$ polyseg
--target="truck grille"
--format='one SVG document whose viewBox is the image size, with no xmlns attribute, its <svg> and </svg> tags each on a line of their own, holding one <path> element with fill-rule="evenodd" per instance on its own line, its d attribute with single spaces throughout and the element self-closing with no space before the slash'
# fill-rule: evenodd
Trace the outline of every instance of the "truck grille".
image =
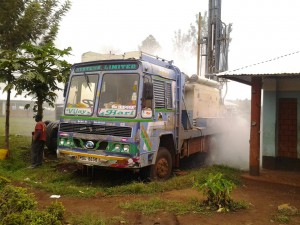
<svg viewBox="0 0 300 225">
<path fill-rule="evenodd" d="M 72 132 L 88 134 L 104 135 L 108 135 L 122 137 L 131 137 L 132 128 L 130 127 L 109 126 L 101 125 L 81 124 L 80 124 L 61 123 L 60 126 L 60 131 L 65 132 Z"/>
</svg>

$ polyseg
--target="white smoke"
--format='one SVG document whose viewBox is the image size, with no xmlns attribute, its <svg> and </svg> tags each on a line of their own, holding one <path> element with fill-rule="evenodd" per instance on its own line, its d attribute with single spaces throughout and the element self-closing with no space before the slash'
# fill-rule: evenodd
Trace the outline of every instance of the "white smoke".
<svg viewBox="0 0 300 225">
<path fill-rule="evenodd" d="M 227 118 L 225 122 L 221 126 L 222 134 L 215 137 L 212 143 L 209 154 L 207 158 L 207 164 L 211 165 L 215 164 L 224 165 L 243 170 L 248 170 L 249 166 L 249 150 L 250 128 L 250 122 L 244 118 L 236 116 L 238 117 Z"/>
</svg>

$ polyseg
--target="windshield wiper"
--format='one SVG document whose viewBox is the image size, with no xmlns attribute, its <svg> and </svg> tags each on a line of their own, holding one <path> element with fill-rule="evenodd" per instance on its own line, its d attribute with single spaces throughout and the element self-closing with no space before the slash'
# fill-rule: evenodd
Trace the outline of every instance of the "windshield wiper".
<svg viewBox="0 0 300 225">
<path fill-rule="evenodd" d="M 89 87 L 90 91 L 92 92 L 90 85 L 90 83 L 88 75 L 84 72 L 85 79 L 88 87 Z"/>
</svg>

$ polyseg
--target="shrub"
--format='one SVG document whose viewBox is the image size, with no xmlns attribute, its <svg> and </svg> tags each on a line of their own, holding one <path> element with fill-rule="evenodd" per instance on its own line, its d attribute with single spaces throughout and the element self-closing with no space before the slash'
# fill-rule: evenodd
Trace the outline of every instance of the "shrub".
<svg viewBox="0 0 300 225">
<path fill-rule="evenodd" d="M 64 208 L 60 202 L 54 202 L 43 211 L 37 209 L 37 203 L 33 194 L 27 194 L 27 190 L 24 188 L 7 185 L 1 190 L 0 195 L 0 225 L 15 225 L 19 224 L 41 225 L 47 224 L 54 225 L 58 225 L 62 224 L 63 216 L 64 212 Z"/>
<path fill-rule="evenodd" d="M 64 216 L 65 209 L 61 202 L 55 201 L 56 202 L 52 202 L 51 205 L 46 208 L 46 211 L 50 214 L 52 215 L 59 220 L 63 220 L 63 216 Z"/>
<path fill-rule="evenodd" d="M 201 184 L 197 182 L 195 182 L 194 187 L 198 188 L 200 192 L 201 192 L 206 196 L 206 200 L 203 203 L 213 209 L 216 209 L 222 211 L 230 211 L 232 204 L 233 206 L 233 202 L 230 196 L 231 191 L 232 191 L 235 186 L 235 184 L 229 180 L 225 179 L 221 173 L 212 174 L 210 173 L 203 184 Z"/>
<path fill-rule="evenodd" d="M 11 182 L 9 179 L 3 176 L 0 176 L 0 190 L 6 185 Z"/>
<path fill-rule="evenodd" d="M 33 209 L 35 209 L 37 204 L 32 194 L 27 194 L 26 190 L 25 188 L 10 186 L 12 185 L 6 185 L 3 189 L 0 194 L 0 220 L 10 214 L 16 213 L 20 213 L 26 210 Z"/>
</svg>

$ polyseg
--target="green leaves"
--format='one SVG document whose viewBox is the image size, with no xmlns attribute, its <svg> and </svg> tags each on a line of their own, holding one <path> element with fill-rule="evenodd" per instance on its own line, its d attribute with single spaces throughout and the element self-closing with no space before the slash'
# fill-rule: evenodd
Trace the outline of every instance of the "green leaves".
<svg viewBox="0 0 300 225">
<path fill-rule="evenodd" d="M 43 210 L 38 209 L 36 200 L 34 194 L 28 194 L 26 188 L 18 187 L 7 185 L 0 191 L 0 225 L 9 224 L 45 224 L 62 224 L 64 217 L 64 206 L 59 202 L 52 202 L 50 206 Z"/>
<path fill-rule="evenodd" d="M 54 41 L 57 35 L 59 28 L 59 23 L 71 6 L 71 2 L 67 0 L 61 4 L 59 0 L 30 0 L 26 1 L 20 0 L 12 0 L 8 1 L 2 1 L 0 9 L 0 49 L 16 50 L 22 43 L 31 42 L 49 43 Z"/>
<path fill-rule="evenodd" d="M 23 63 L 22 71 L 22 75 L 18 78 L 15 84 L 15 87 L 18 93 L 21 93 L 25 91 L 30 95 L 37 99 L 35 106 L 34 105 L 33 109 L 41 114 L 43 110 L 42 105 L 45 101 L 52 106 L 57 96 L 55 92 L 56 91 L 60 90 L 59 82 L 66 81 L 68 76 L 65 72 L 66 70 L 69 71 L 71 65 L 66 61 L 60 58 L 66 55 L 69 55 L 71 48 L 69 48 L 62 50 L 54 47 L 52 43 L 47 44 L 38 46 L 30 43 L 25 43 L 27 44 L 22 45 L 23 54 L 21 55 Z"/>
<path fill-rule="evenodd" d="M 57 79 L 57 76 L 54 76 L 54 80 L 45 79 L 52 76 L 53 68 L 48 69 L 48 62 L 53 62 L 49 65 L 56 65 L 56 68 L 61 68 L 55 58 L 48 57 L 49 53 L 53 56 L 61 56 L 69 54 L 70 49 L 61 54 L 60 50 L 45 51 L 44 47 L 46 43 L 49 43 L 49 50 L 53 47 L 53 43 L 57 35 L 59 27 L 59 23 L 66 12 L 70 9 L 71 5 L 70 0 L 66 0 L 61 4 L 61 0 L 10 0 L 1 2 L 0 13 L 0 82 L 6 82 L 10 84 L 4 89 L 7 93 L 7 105 L 9 108 L 11 90 L 16 84 L 16 73 L 26 73 L 26 79 L 18 83 L 18 88 L 17 93 L 20 94 L 24 91 L 23 87 L 31 87 L 29 93 L 37 93 L 37 90 L 49 91 L 49 86 L 54 87 L 53 93 L 57 89 L 55 86 L 55 79 L 61 81 L 66 81 L 61 76 Z M 9 149 L 9 126 L 10 110 L 7 109 L 5 132 L 6 140 L 5 138 L 6 148 Z M 39 113 L 42 114 L 42 105 L 43 101 L 53 101 L 52 97 L 47 99 L 42 95 L 36 94 L 38 106 Z M 37 43 L 37 45 L 26 46 L 32 50 L 28 52 L 24 52 L 24 48 L 23 44 L 28 42 L 33 43 Z M 35 56 L 39 52 L 45 54 L 39 54 L 39 58 L 32 57 L 29 52 L 33 52 Z M 34 86 L 33 84 L 37 80 L 42 82 Z M 64 67 L 68 66 L 66 62 Z"/>
<path fill-rule="evenodd" d="M 209 206 L 213 208 L 219 209 L 227 211 L 230 209 L 233 202 L 230 196 L 231 193 L 235 186 L 235 184 L 229 180 L 225 179 L 221 173 L 218 173 L 214 174 L 210 173 L 206 179 L 205 182 L 201 184 L 197 182 L 195 182 L 194 187 L 198 188 L 206 197 L 207 199 L 205 203 Z"/>
<path fill-rule="evenodd" d="M 41 113 L 43 110 L 42 105 L 45 101 L 52 106 L 57 97 L 55 92 L 61 90 L 59 86 L 59 82 L 66 82 L 68 79 L 70 69 L 70 65 L 63 57 L 70 54 L 71 47 L 61 50 L 55 47 L 52 42 L 44 45 L 34 45 L 30 43 L 27 43 L 20 46 L 19 50 L 17 51 L 4 50 L 0 51 L 0 80 L 7 81 L 7 85 L 4 89 L 5 92 L 15 88 L 18 94 L 22 94 L 29 95 L 36 99 L 36 105 L 33 109 Z"/>
</svg>

